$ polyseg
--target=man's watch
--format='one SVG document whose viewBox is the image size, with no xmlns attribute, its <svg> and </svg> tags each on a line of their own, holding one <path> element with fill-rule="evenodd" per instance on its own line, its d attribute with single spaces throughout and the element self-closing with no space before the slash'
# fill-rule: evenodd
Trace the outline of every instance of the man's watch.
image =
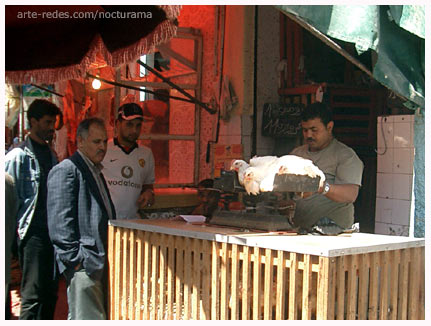
<svg viewBox="0 0 431 326">
<path fill-rule="evenodd" d="M 327 182 L 325 182 L 323 188 L 323 190 L 321 194 L 324 195 L 325 195 L 329 192 L 330 188 L 330 184 Z"/>
</svg>

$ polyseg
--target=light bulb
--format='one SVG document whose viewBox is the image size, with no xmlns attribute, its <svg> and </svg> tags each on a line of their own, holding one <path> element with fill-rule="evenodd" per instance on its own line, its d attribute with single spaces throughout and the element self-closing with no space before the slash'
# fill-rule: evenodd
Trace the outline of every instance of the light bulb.
<svg viewBox="0 0 431 326">
<path fill-rule="evenodd" d="M 92 85 L 93 89 L 99 89 L 101 86 L 101 84 L 100 80 L 96 79 L 93 79 Z"/>
</svg>

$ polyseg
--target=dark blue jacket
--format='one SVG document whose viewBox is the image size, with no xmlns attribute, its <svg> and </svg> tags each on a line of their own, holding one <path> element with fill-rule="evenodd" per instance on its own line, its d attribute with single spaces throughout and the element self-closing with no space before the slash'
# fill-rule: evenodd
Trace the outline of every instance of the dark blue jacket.
<svg viewBox="0 0 431 326">
<path fill-rule="evenodd" d="M 39 192 L 39 187 L 41 171 L 39 164 L 36 158 L 32 144 L 28 136 L 27 136 L 25 141 L 23 142 L 17 147 L 8 152 L 5 158 L 5 169 L 14 179 L 16 188 L 18 205 L 17 218 L 18 235 L 21 240 L 24 239 L 34 215 Z M 51 150 L 52 166 L 58 163 L 57 159 L 54 153 Z"/>
</svg>

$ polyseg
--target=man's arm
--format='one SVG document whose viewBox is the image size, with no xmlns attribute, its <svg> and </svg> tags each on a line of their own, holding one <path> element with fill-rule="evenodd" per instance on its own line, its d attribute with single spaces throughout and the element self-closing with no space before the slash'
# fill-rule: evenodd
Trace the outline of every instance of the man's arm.
<svg viewBox="0 0 431 326">
<path fill-rule="evenodd" d="M 80 264 L 82 260 L 80 253 L 80 247 L 78 217 L 78 190 L 79 186 L 77 183 L 76 174 L 71 166 L 62 166 L 56 165 L 50 172 L 48 176 L 48 190 L 47 207 L 49 235 L 57 253 L 64 264 L 70 268 L 74 268 Z"/>
<path fill-rule="evenodd" d="M 7 172 L 13 179 L 14 180 L 17 198 L 18 205 L 19 207 L 22 201 L 22 194 L 18 191 L 23 188 L 21 186 L 21 182 L 23 182 L 22 178 L 20 178 L 22 164 L 20 155 L 18 151 L 19 150 L 14 150 L 12 153 L 12 151 L 8 153 L 5 157 L 5 172 Z"/>
<path fill-rule="evenodd" d="M 140 196 L 138 199 L 138 204 L 139 208 L 143 209 L 150 206 L 154 204 L 155 197 L 154 192 L 155 172 L 155 165 L 153 153 L 150 151 L 147 164 L 148 164 L 150 170 L 148 175 L 146 175 L 143 181 L 142 180 L 143 184 Z"/>
<path fill-rule="evenodd" d="M 354 184 L 331 184 L 329 190 L 325 195 L 327 198 L 340 203 L 354 203 L 358 195 L 359 190 L 359 186 Z M 323 188 L 323 187 L 322 187 L 317 191 L 322 194 Z"/>
<path fill-rule="evenodd" d="M 147 184 L 149 185 L 143 185 L 142 188 L 140 196 L 138 199 L 138 204 L 141 209 L 145 208 L 154 204 L 154 196 L 155 198 L 154 192 L 154 188 L 152 184 Z"/>
<path fill-rule="evenodd" d="M 345 203 L 353 203 L 357 198 L 362 177 L 363 163 L 352 149 L 340 153 L 336 170 L 336 184 L 331 184 L 329 190 L 325 195 L 328 198 L 336 202 Z M 319 189 L 320 194 L 324 189 Z"/>
</svg>

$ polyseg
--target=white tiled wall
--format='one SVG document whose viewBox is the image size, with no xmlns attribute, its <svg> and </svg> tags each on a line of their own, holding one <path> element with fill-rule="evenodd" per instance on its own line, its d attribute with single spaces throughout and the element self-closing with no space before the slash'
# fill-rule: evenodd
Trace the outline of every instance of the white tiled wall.
<svg viewBox="0 0 431 326">
<path fill-rule="evenodd" d="M 376 217 L 375 234 L 387 234 L 405 236 L 409 236 L 409 231 L 411 200 L 413 173 L 414 147 L 413 139 L 414 133 L 414 115 L 395 115 L 384 117 L 378 117 L 377 132 L 378 155 L 377 161 Z"/>
</svg>

